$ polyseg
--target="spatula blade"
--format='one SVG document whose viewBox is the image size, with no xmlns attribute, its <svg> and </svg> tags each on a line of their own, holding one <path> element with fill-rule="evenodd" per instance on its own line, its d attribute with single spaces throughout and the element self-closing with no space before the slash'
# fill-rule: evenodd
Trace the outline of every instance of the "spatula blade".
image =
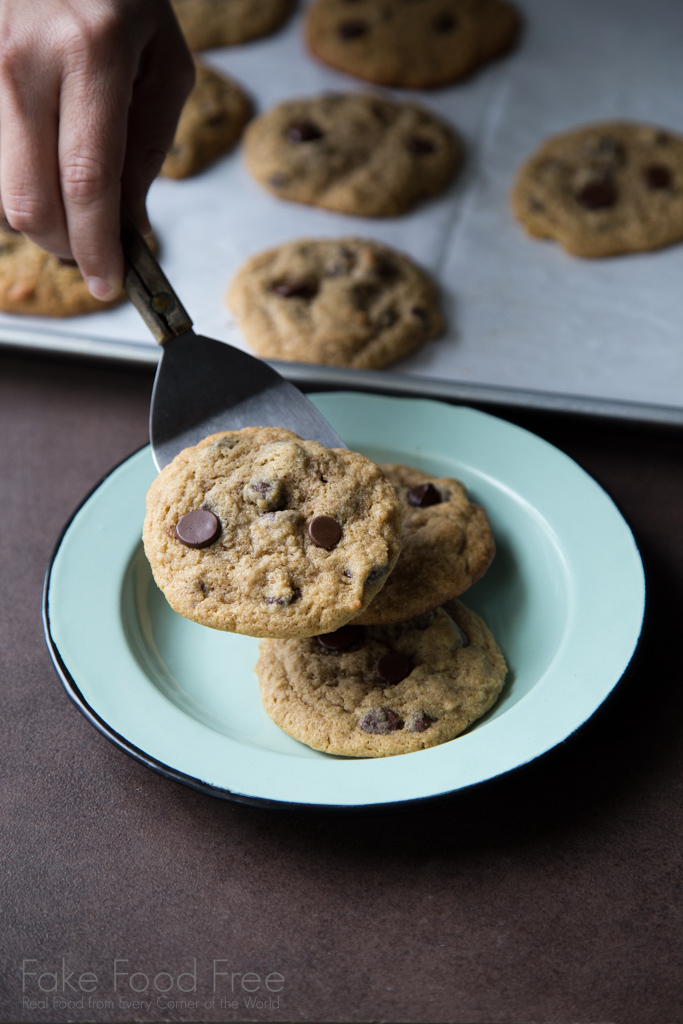
<svg viewBox="0 0 683 1024">
<path fill-rule="evenodd" d="M 159 471 L 184 448 L 197 443 L 208 434 L 250 426 L 288 428 L 307 440 L 315 440 L 330 448 L 346 447 L 343 442 L 308 398 L 265 363 L 228 344 L 196 334 L 191 330 L 165 341 L 155 380 L 150 413 L 150 441 L 155 462 Z"/>
</svg>

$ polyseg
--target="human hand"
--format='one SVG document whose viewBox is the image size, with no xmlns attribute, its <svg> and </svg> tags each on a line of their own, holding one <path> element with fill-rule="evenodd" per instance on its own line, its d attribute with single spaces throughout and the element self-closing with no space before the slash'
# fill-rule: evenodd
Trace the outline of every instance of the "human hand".
<svg viewBox="0 0 683 1024">
<path fill-rule="evenodd" d="M 122 288 L 123 258 L 120 242 L 120 204 L 122 198 L 142 232 L 150 231 L 144 200 L 171 144 L 179 113 L 194 81 L 194 65 L 167 0 L 41 0 L 40 5 L 21 0 L 0 0 L 0 198 L 8 224 L 60 258 L 77 261 L 93 297 L 111 300 Z"/>
</svg>

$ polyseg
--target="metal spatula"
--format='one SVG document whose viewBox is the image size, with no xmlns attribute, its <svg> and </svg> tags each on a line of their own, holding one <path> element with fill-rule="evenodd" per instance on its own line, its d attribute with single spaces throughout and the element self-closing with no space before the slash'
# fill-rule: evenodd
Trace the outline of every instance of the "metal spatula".
<svg viewBox="0 0 683 1024">
<path fill-rule="evenodd" d="M 208 434 L 250 426 L 271 426 L 288 428 L 304 439 L 315 440 L 330 448 L 346 446 L 316 408 L 298 389 L 265 363 L 230 345 L 194 333 L 191 320 L 128 213 L 122 210 L 122 243 L 126 264 L 124 282 L 125 291 L 163 349 L 155 379 L 150 412 L 150 442 L 155 463 L 160 471 L 181 449 L 195 444 Z"/>
</svg>

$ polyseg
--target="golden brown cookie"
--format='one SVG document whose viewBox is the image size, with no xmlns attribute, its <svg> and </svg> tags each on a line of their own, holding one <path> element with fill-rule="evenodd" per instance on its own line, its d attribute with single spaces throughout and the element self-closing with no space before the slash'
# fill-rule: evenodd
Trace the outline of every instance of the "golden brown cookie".
<svg viewBox="0 0 683 1024">
<path fill-rule="evenodd" d="M 385 85 L 412 88 L 433 88 L 451 83 L 465 76 L 482 64 L 508 51 L 517 37 L 520 20 L 516 10 L 504 0 L 362 0 L 318 0 L 309 8 L 306 27 L 309 48 L 319 59 L 332 66 L 362 79 Z"/>
<path fill-rule="evenodd" d="M 155 580 L 173 608 L 180 614 L 209 627 L 260 637 L 301 637 L 334 630 L 361 612 L 381 588 L 397 559 L 400 548 L 401 505 L 392 486 L 370 459 L 345 449 L 329 449 L 280 428 L 248 428 L 216 434 L 181 452 L 158 476 L 148 492 L 143 539 Z"/>
<path fill-rule="evenodd" d="M 485 510 L 469 500 L 466 489 L 457 479 L 436 477 L 411 467 L 394 464 L 381 464 L 382 471 L 395 488 L 403 505 L 402 549 L 397 563 L 385 586 L 365 611 L 354 622 L 366 624 L 398 623 L 428 611 L 461 594 L 484 575 L 495 554 L 495 545 Z"/>
<path fill-rule="evenodd" d="M 62 261 L 58 257 L 46 252 L 21 233 L 0 227 L 0 310 L 5 312 L 55 317 L 63 317 L 103 310 L 122 301 L 125 296 L 123 292 L 114 300 L 103 302 L 92 297 L 78 267 Z"/>
<path fill-rule="evenodd" d="M 683 239 L 683 138 L 666 129 L 634 122 L 614 121 L 586 126 L 549 138 L 520 169 L 511 196 L 513 211 L 531 236 L 556 239 L 569 252 L 577 256 L 593 258 L 661 248 Z"/>
<path fill-rule="evenodd" d="M 484 622 L 457 600 L 447 606 L 395 626 L 346 626 L 333 635 L 297 640 L 264 640 L 256 668 L 264 709 L 280 728 L 301 742 L 326 753 L 357 757 L 381 757 L 411 752 L 441 744 L 456 737 L 494 704 L 502 688 L 507 670 L 503 656 Z"/>
<path fill-rule="evenodd" d="M 363 368 L 379 368 L 403 357 L 444 330 L 436 287 L 423 271 L 404 255 L 375 242 L 357 238 L 343 238 L 335 240 L 311 239 L 298 240 L 256 255 L 240 269 L 230 285 L 227 299 L 250 345 L 265 358 Z"/>
<path fill-rule="evenodd" d="M 195 84 L 186 102 L 180 117 L 173 144 L 161 168 L 161 174 L 169 178 L 180 179 L 195 174 L 217 157 L 227 152 L 235 145 L 252 113 L 251 101 L 235 81 L 197 63 Z"/>
<path fill-rule="evenodd" d="M 283 24 L 293 9 L 296 0 L 172 0 L 172 4 L 189 47 L 193 50 L 199 50 L 239 44 L 271 34 Z"/>
<path fill-rule="evenodd" d="M 315 98 L 288 100 L 252 120 L 244 135 L 244 155 L 250 171 L 262 185 L 279 197 L 353 215 L 373 217 L 394 216 L 408 211 L 419 201 L 443 192 L 455 175 L 461 159 L 461 148 L 453 129 L 435 115 L 415 105 L 357 93 L 324 95 Z"/>
</svg>

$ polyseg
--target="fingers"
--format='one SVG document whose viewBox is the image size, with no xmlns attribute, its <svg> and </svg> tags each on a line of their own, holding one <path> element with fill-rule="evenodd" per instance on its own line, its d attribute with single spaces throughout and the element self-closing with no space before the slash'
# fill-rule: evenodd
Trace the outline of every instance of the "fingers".
<svg viewBox="0 0 683 1024">
<path fill-rule="evenodd" d="M 127 146 L 122 181 L 123 198 L 133 218 L 144 233 L 148 233 L 150 229 L 145 206 L 146 195 L 152 182 L 157 176 L 173 140 L 179 114 L 194 83 L 194 62 L 177 25 L 173 22 L 168 24 L 167 31 L 155 37 L 143 55 L 140 73 L 136 81 L 128 119 Z"/>
<path fill-rule="evenodd" d="M 50 75 L 48 62 L 44 62 L 45 74 L 39 80 L 33 72 L 34 61 L 41 56 L 27 40 L 25 45 L 18 44 L 0 63 L 0 189 L 4 215 L 11 227 L 26 234 L 38 244 L 64 258 L 69 258 L 71 254 L 62 201 L 57 153 L 59 86 L 58 76 Z"/>
<path fill-rule="evenodd" d="M 127 111 L 133 84 L 122 68 L 101 63 L 97 70 L 92 66 L 90 53 L 84 57 L 82 66 L 72 67 L 63 82 L 60 106 L 60 124 L 58 146 L 61 192 L 71 250 L 80 267 L 89 289 L 96 298 L 104 300 L 115 297 L 122 287 L 123 263 L 120 242 L 120 184 L 125 152 Z"/>
</svg>

